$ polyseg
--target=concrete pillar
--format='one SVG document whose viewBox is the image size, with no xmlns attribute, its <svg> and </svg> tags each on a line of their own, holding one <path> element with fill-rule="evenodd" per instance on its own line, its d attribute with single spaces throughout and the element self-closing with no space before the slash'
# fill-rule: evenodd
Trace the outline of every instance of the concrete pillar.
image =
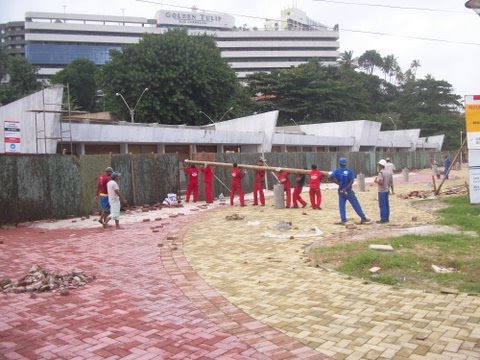
<svg viewBox="0 0 480 360">
<path fill-rule="evenodd" d="M 285 208 L 284 190 L 284 186 L 280 184 L 276 184 L 273 188 L 274 188 L 274 200 L 275 208 L 277 209 L 281 209 Z"/>
<path fill-rule="evenodd" d="M 409 169 L 405 167 L 402 171 L 403 178 L 405 182 L 408 182 L 409 180 Z"/>
<path fill-rule="evenodd" d="M 76 144 L 76 149 L 77 155 L 85 155 L 85 143 L 78 143 L 80 144 Z"/>
<path fill-rule="evenodd" d="M 120 153 L 123 154 L 128 154 L 128 143 L 121 143 L 120 146 Z"/>
<path fill-rule="evenodd" d="M 358 190 L 361 192 L 365 192 L 365 175 L 363 173 L 359 173 L 361 174 L 358 174 L 357 178 Z"/>
<path fill-rule="evenodd" d="M 157 144 L 157 153 L 160 154 L 165 154 L 165 144 Z"/>
</svg>

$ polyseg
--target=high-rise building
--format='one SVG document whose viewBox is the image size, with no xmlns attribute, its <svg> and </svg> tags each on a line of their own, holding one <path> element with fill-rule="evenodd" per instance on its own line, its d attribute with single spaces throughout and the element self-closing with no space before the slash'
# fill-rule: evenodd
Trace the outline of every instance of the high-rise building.
<svg viewBox="0 0 480 360">
<path fill-rule="evenodd" d="M 262 29 L 235 26 L 235 20 L 231 15 L 214 12 L 196 11 L 178 11 L 164 10 L 158 11 L 153 19 L 138 17 L 34 12 L 26 12 L 25 22 L 8 23 L 0 29 L 6 28 L 10 24 L 18 24 L 18 31 L 10 31 L 11 35 L 18 33 L 18 37 L 5 39 L 4 45 L 8 45 L 11 50 L 20 49 L 28 61 L 39 68 L 40 77 L 47 78 L 59 71 L 75 59 L 88 58 L 100 66 L 109 60 L 109 49 L 119 49 L 126 44 L 138 43 L 143 34 L 161 34 L 170 28 L 185 27 L 191 35 L 207 33 L 214 36 L 222 55 L 236 72 L 238 78 L 243 78 L 250 73 L 294 66 L 316 59 L 325 64 L 335 64 L 339 56 L 339 34 L 338 27 L 332 30 L 308 18 L 306 14 L 297 9 L 289 9 L 282 12 L 281 26 L 276 28 L 267 23 Z"/>
</svg>

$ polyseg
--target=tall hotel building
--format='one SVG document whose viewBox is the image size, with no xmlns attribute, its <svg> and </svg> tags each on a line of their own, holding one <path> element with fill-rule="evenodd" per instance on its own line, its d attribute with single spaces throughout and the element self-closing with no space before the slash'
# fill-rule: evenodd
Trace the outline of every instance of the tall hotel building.
<svg viewBox="0 0 480 360">
<path fill-rule="evenodd" d="M 329 29 L 323 25 L 308 18 L 305 13 L 296 8 L 283 10 L 279 21 L 267 21 L 263 29 L 242 27 L 235 26 L 235 19 L 230 15 L 222 13 L 198 11 L 178 11 L 164 10 L 158 11 L 153 19 L 137 17 L 35 12 L 26 12 L 25 22 L 14 22 L 0 25 L 0 41 L 9 53 L 21 55 L 32 64 L 39 67 L 39 77 L 47 78 L 59 71 L 75 59 L 86 58 L 99 65 L 109 61 L 109 49 L 121 49 L 122 45 L 138 43 L 143 34 L 160 34 L 171 28 L 182 27 L 187 28 L 192 35 L 205 33 L 214 36 L 222 55 L 236 72 L 238 78 L 242 78 L 251 73 L 295 66 L 316 59 L 325 64 L 335 64 L 339 56 L 339 35 L 338 26 Z"/>
</svg>

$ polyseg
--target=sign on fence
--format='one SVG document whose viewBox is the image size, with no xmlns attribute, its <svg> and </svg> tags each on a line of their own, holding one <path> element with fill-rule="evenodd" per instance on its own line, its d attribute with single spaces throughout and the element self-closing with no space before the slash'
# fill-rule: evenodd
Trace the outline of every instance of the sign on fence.
<svg viewBox="0 0 480 360">
<path fill-rule="evenodd" d="M 4 133 L 5 153 L 21 153 L 21 135 L 20 122 L 12 121 L 4 121 Z"/>
</svg>

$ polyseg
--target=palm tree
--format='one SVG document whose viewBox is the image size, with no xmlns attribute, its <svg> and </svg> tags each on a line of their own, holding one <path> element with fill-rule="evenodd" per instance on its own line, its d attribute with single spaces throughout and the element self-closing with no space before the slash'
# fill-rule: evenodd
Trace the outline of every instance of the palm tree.
<svg viewBox="0 0 480 360">
<path fill-rule="evenodd" d="M 339 62 L 342 67 L 350 69 L 354 69 L 358 66 L 356 64 L 356 60 L 353 56 L 353 51 L 351 50 L 347 51 L 345 51 L 340 54 L 340 58 Z"/>
<path fill-rule="evenodd" d="M 418 60 L 413 60 L 410 66 L 410 69 L 412 69 L 412 74 L 414 79 L 415 78 L 417 69 L 420 67 L 421 67 L 420 61 Z"/>
<path fill-rule="evenodd" d="M 392 82 L 392 78 L 395 74 L 395 70 L 398 66 L 398 64 L 397 60 L 393 54 L 392 54 L 383 58 L 383 62 L 382 69 L 385 75 L 385 80 L 387 79 L 387 75 L 389 76 L 390 80 L 390 82 Z"/>
</svg>

